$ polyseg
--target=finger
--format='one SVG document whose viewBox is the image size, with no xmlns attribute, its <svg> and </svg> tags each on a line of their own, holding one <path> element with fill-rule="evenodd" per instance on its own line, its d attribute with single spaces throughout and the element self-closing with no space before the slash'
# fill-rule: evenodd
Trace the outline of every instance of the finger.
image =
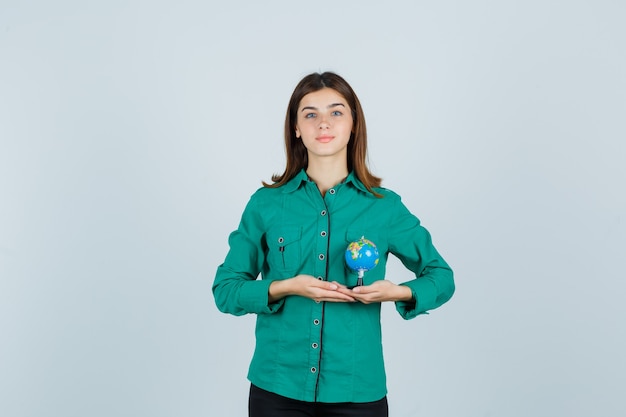
<svg viewBox="0 0 626 417">
<path fill-rule="evenodd" d="M 338 293 L 340 293 L 350 297 L 354 297 L 354 293 L 352 289 L 348 289 L 347 287 L 340 287 L 335 291 Z"/>
<path fill-rule="evenodd" d="M 334 292 L 328 296 L 328 298 L 335 299 L 337 299 L 349 301 L 353 301 L 356 299 L 352 296 L 347 294 L 345 294 L 338 292 Z"/>
<path fill-rule="evenodd" d="M 382 301 L 383 298 L 382 298 L 380 293 L 375 291 L 370 291 L 372 292 L 354 292 L 353 297 L 359 301 L 367 304 L 368 303 L 378 302 Z"/>
<path fill-rule="evenodd" d="M 338 291 L 333 291 L 322 295 L 321 299 L 322 298 L 327 301 L 347 301 L 351 302 L 355 301 L 355 298 L 349 295 L 342 293 Z"/>
<path fill-rule="evenodd" d="M 340 303 L 354 303 L 358 301 L 355 299 L 334 298 L 329 298 L 327 299 L 326 299 L 321 300 L 327 302 Z"/>
<path fill-rule="evenodd" d="M 374 291 L 370 286 L 357 286 L 352 289 L 352 291 L 358 294 L 366 294 L 370 293 Z"/>
<path fill-rule="evenodd" d="M 336 291 L 339 287 L 336 283 L 316 280 L 319 286 L 319 288 L 330 291 Z"/>
</svg>

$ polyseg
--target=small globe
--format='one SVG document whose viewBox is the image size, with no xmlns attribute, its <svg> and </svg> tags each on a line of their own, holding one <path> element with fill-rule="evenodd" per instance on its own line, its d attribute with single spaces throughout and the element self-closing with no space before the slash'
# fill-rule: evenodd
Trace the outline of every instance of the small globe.
<svg viewBox="0 0 626 417">
<path fill-rule="evenodd" d="M 373 269 L 379 263 L 379 253 L 375 244 L 371 241 L 363 237 L 358 240 L 350 243 L 347 248 L 345 254 L 345 260 L 348 267 L 353 270 L 361 272 Z"/>
</svg>

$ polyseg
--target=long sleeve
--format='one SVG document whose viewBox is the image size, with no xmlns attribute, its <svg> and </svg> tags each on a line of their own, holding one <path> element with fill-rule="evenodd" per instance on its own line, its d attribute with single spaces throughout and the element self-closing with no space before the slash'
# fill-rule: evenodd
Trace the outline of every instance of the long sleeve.
<svg viewBox="0 0 626 417">
<path fill-rule="evenodd" d="M 216 304 L 220 311 L 238 316 L 250 313 L 272 313 L 281 308 L 282 300 L 268 305 L 268 292 L 271 281 L 267 280 L 256 280 L 265 262 L 265 231 L 262 218 L 259 211 L 258 199 L 253 195 L 244 211 L 238 229 L 231 233 L 229 237 L 229 251 L 223 264 L 218 267 L 212 288 Z"/>
<path fill-rule="evenodd" d="M 411 288 L 414 300 L 410 302 L 396 302 L 396 308 L 403 318 L 410 319 L 442 305 L 452 297 L 455 289 L 452 270 L 438 252 L 433 245 L 430 234 L 420 223 L 419 219 L 410 213 L 398 197 L 394 209 L 394 218 L 389 231 L 389 251 L 397 256 L 404 265 L 415 274 L 415 278 L 402 284 Z"/>
</svg>

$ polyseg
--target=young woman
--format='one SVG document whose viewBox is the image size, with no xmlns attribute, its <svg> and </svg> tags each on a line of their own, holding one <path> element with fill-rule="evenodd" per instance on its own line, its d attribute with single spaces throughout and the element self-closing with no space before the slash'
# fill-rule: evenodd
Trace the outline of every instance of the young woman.
<svg viewBox="0 0 626 417">
<path fill-rule="evenodd" d="M 290 99 L 285 124 L 286 167 L 283 174 L 275 176 L 252 196 L 243 214 L 239 227 L 229 237 L 230 249 L 223 264 L 219 266 L 212 289 L 219 311 L 236 315 L 257 314 L 256 346 L 248 374 L 250 382 L 249 413 L 250 417 L 339 416 L 379 417 L 388 415 L 386 383 L 382 351 L 380 313 L 381 303 L 391 301 L 404 319 L 411 319 L 448 301 L 454 292 L 453 272 L 434 247 L 429 234 L 403 204 L 397 194 L 380 186 L 381 180 L 370 173 L 366 163 L 367 138 L 363 112 L 356 94 L 344 79 L 332 72 L 310 74 L 300 81 Z M 357 273 L 346 267 L 344 256 L 347 246 L 362 237 L 374 243 L 381 255 L 377 266 L 364 274 L 363 285 L 357 286 Z M 388 253 L 395 255 L 415 275 L 414 279 L 399 285 L 384 279 Z"/>
</svg>

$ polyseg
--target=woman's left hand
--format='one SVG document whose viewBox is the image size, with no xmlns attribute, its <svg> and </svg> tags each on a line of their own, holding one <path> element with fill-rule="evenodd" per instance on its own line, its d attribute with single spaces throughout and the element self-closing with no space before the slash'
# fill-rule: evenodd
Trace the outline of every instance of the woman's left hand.
<svg viewBox="0 0 626 417">
<path fill-rule="evenodd" d="M 366 286 L 359 286 L 352 289 L 340 289 L 339 291 L 365 304 L 389 301 L 409 301 L 413 298 L 411 289 L 407 286 L 395 284 L 387 280 L 380 280 Z"/>
</svg>

